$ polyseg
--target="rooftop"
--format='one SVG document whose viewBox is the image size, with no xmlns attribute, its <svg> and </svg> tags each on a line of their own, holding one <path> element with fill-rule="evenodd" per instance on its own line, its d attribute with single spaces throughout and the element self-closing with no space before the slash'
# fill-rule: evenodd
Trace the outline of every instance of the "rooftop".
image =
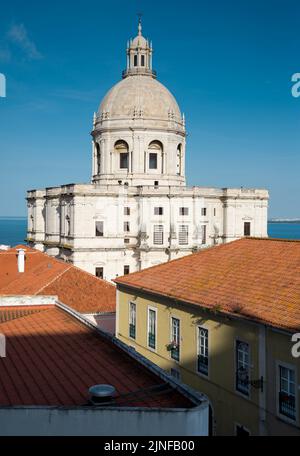
<svg viewBox="0 0 300 456">
<path fill-rule="evenodd" d="M 267 239 L 244 238 L 240 240 L 206 249 L 179 259 L 115 279 L 117 284 L 171 298 L 178 301 L 195 305 L 212 310 L 245 318 L 290 331 L 300 330 L 300 242 L 294 241 Z"/>
<path fill-rule="evenodd" d="M 6 358 L 0 358 L 0 406 L 81 406 L 88 405 L 88 389 L 95 384 L 108 384 L 115 387 L 116 395 L 113 405 L 118 406 L 166 408 L 191 408 L 196 404 L 173 385 L 149 369 L 130 354 L 128 349 L 122 349 L 114 338 L 104 337 L 99 330 L 91 327 L 77 316 L 55 305 L 46 305 L 32 309 L 28 307 L 1 308 L 1 316 L 6 315 L 4 322 L 0 323 L 0 333 L 6 335 Z"/>
<path fill-rule="evenodd" d="M 106 281 L 96 277 L 70 264 L 51 257 L 37 250 L 21 245 L 20 245 L 6 251 L 0 251 L 0 295 L 56 295 L 61 302 L 81 313 L 115 312 L 115 286 Z M 25 269 L 25 273 L 19 273 L 17 265 L 17 249 L 26 249 Z"/>
</svg>

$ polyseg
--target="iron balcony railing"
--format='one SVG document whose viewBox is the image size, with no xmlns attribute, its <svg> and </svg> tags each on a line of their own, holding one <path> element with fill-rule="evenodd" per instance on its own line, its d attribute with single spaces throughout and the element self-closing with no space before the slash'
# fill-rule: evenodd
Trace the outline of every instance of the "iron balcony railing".
<svg viewBox="0 0 300 456">
<path fill-rule="evenodd" d="M 282 392 L 280 392 L 279 395 L 279 410 L 282 415 L 284 415 L 289 418 L 295 420 L 296 414 L 296 409 L 295 396 Z"/>
</svg>

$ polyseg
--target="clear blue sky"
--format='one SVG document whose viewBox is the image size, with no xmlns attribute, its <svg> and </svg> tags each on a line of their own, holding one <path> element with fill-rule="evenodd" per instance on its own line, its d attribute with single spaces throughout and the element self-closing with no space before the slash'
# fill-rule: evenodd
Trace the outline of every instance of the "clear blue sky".
<svg viewBox="0 0 300 456">
<path fill-rule="evenodd" d="M 265 187 L 270 190 L 270 216 L 300 217 L 300 98 L 291 97 L 291 74 L 300 71 L 300 9 L 298 0 L 218 0 L 214 1 L 140 0 L 119 0 L 103 1 L 85 0 L 37 1 L 11 0 L 1 4 L 0 19 L 0 73 L 5 73 L 7 80 L 7 98 L 0 98 L 0 215 L 26 215 L 25 193 L 27 189 L 57 185 L 73 182 L 88 182 L 91 174 L 91 131 L 93 114 L 108 89 L 119 80 L 126 63 L 125 50 L 127 39 L 136 35 L 137 19 L 136 14 L 140 9 L 143 13 L 143 33 L 152 40 L 155 51 L 154 64 L 159 80 L 173 92 L 186 116 L 188 135 L 186 164 L 188 185 L 228 187 L 233 186 Z"/>
</svg>

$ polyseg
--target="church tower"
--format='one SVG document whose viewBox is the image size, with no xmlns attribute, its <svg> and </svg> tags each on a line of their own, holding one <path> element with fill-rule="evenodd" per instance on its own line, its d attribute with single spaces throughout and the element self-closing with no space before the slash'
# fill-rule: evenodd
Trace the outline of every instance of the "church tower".
<svg viewBox="0 0 300 456">
<path fill-rule="evenodd" d="M 156 80 L 156 73 L 152 68 L 152 57 L 153 53 L 152 44 L 142 34 L 142 24 L 139 20 L 138 29 L 138 35 L 127 43 L 127 67 L 122 74 L 122 80 L 113 87 L 104 98 L 94 119 L 92 135 L 93 139 L 93 169 L 92 182 L 106 185 L 110 184 L 141 185 L 156 186 L 185 185 L 185 123 L 176 100 L 166 87 Z"/>
</svg>

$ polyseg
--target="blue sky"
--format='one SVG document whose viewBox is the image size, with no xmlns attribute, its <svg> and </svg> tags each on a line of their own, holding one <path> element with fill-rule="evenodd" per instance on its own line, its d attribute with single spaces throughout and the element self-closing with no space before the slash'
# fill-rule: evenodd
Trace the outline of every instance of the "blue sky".
<svg viewBox="0 0 300 456">
<path fill-rule="evenodd" d="M 12 0 L 4 5 L 2 1 L 0 16 L 0 72 L 5 74 L 7 81 L 7 97 L 0 100 L 0 215 L 26 215 L 25 193 L 27 189 L 77 182 L 88 182 L 91 174 L 91 131 L 93 114 L 108 89 L 119 80 L 126 63 L 125 50 L 127 39 L 136 35 L 137 20 L 136 13 L 141 10 L 143 14 L 143 33 L 154 42 L 154 67 L 158 73 L 158 79 L 172 91 L 186 117 L 188 136 L 186 165 L 188 185 L 228 187 L 233 186 L 265 187 L 270 190 L 270 216 L 300 217 L 300 134 L 300 98 L 291 97 L 291 75 L 300 71 L 300 9 L 297 0 L 256 0 L 176 1 L 113 0 L 109 2 L 98 0 L 26 1 Z"/>
</svg>

